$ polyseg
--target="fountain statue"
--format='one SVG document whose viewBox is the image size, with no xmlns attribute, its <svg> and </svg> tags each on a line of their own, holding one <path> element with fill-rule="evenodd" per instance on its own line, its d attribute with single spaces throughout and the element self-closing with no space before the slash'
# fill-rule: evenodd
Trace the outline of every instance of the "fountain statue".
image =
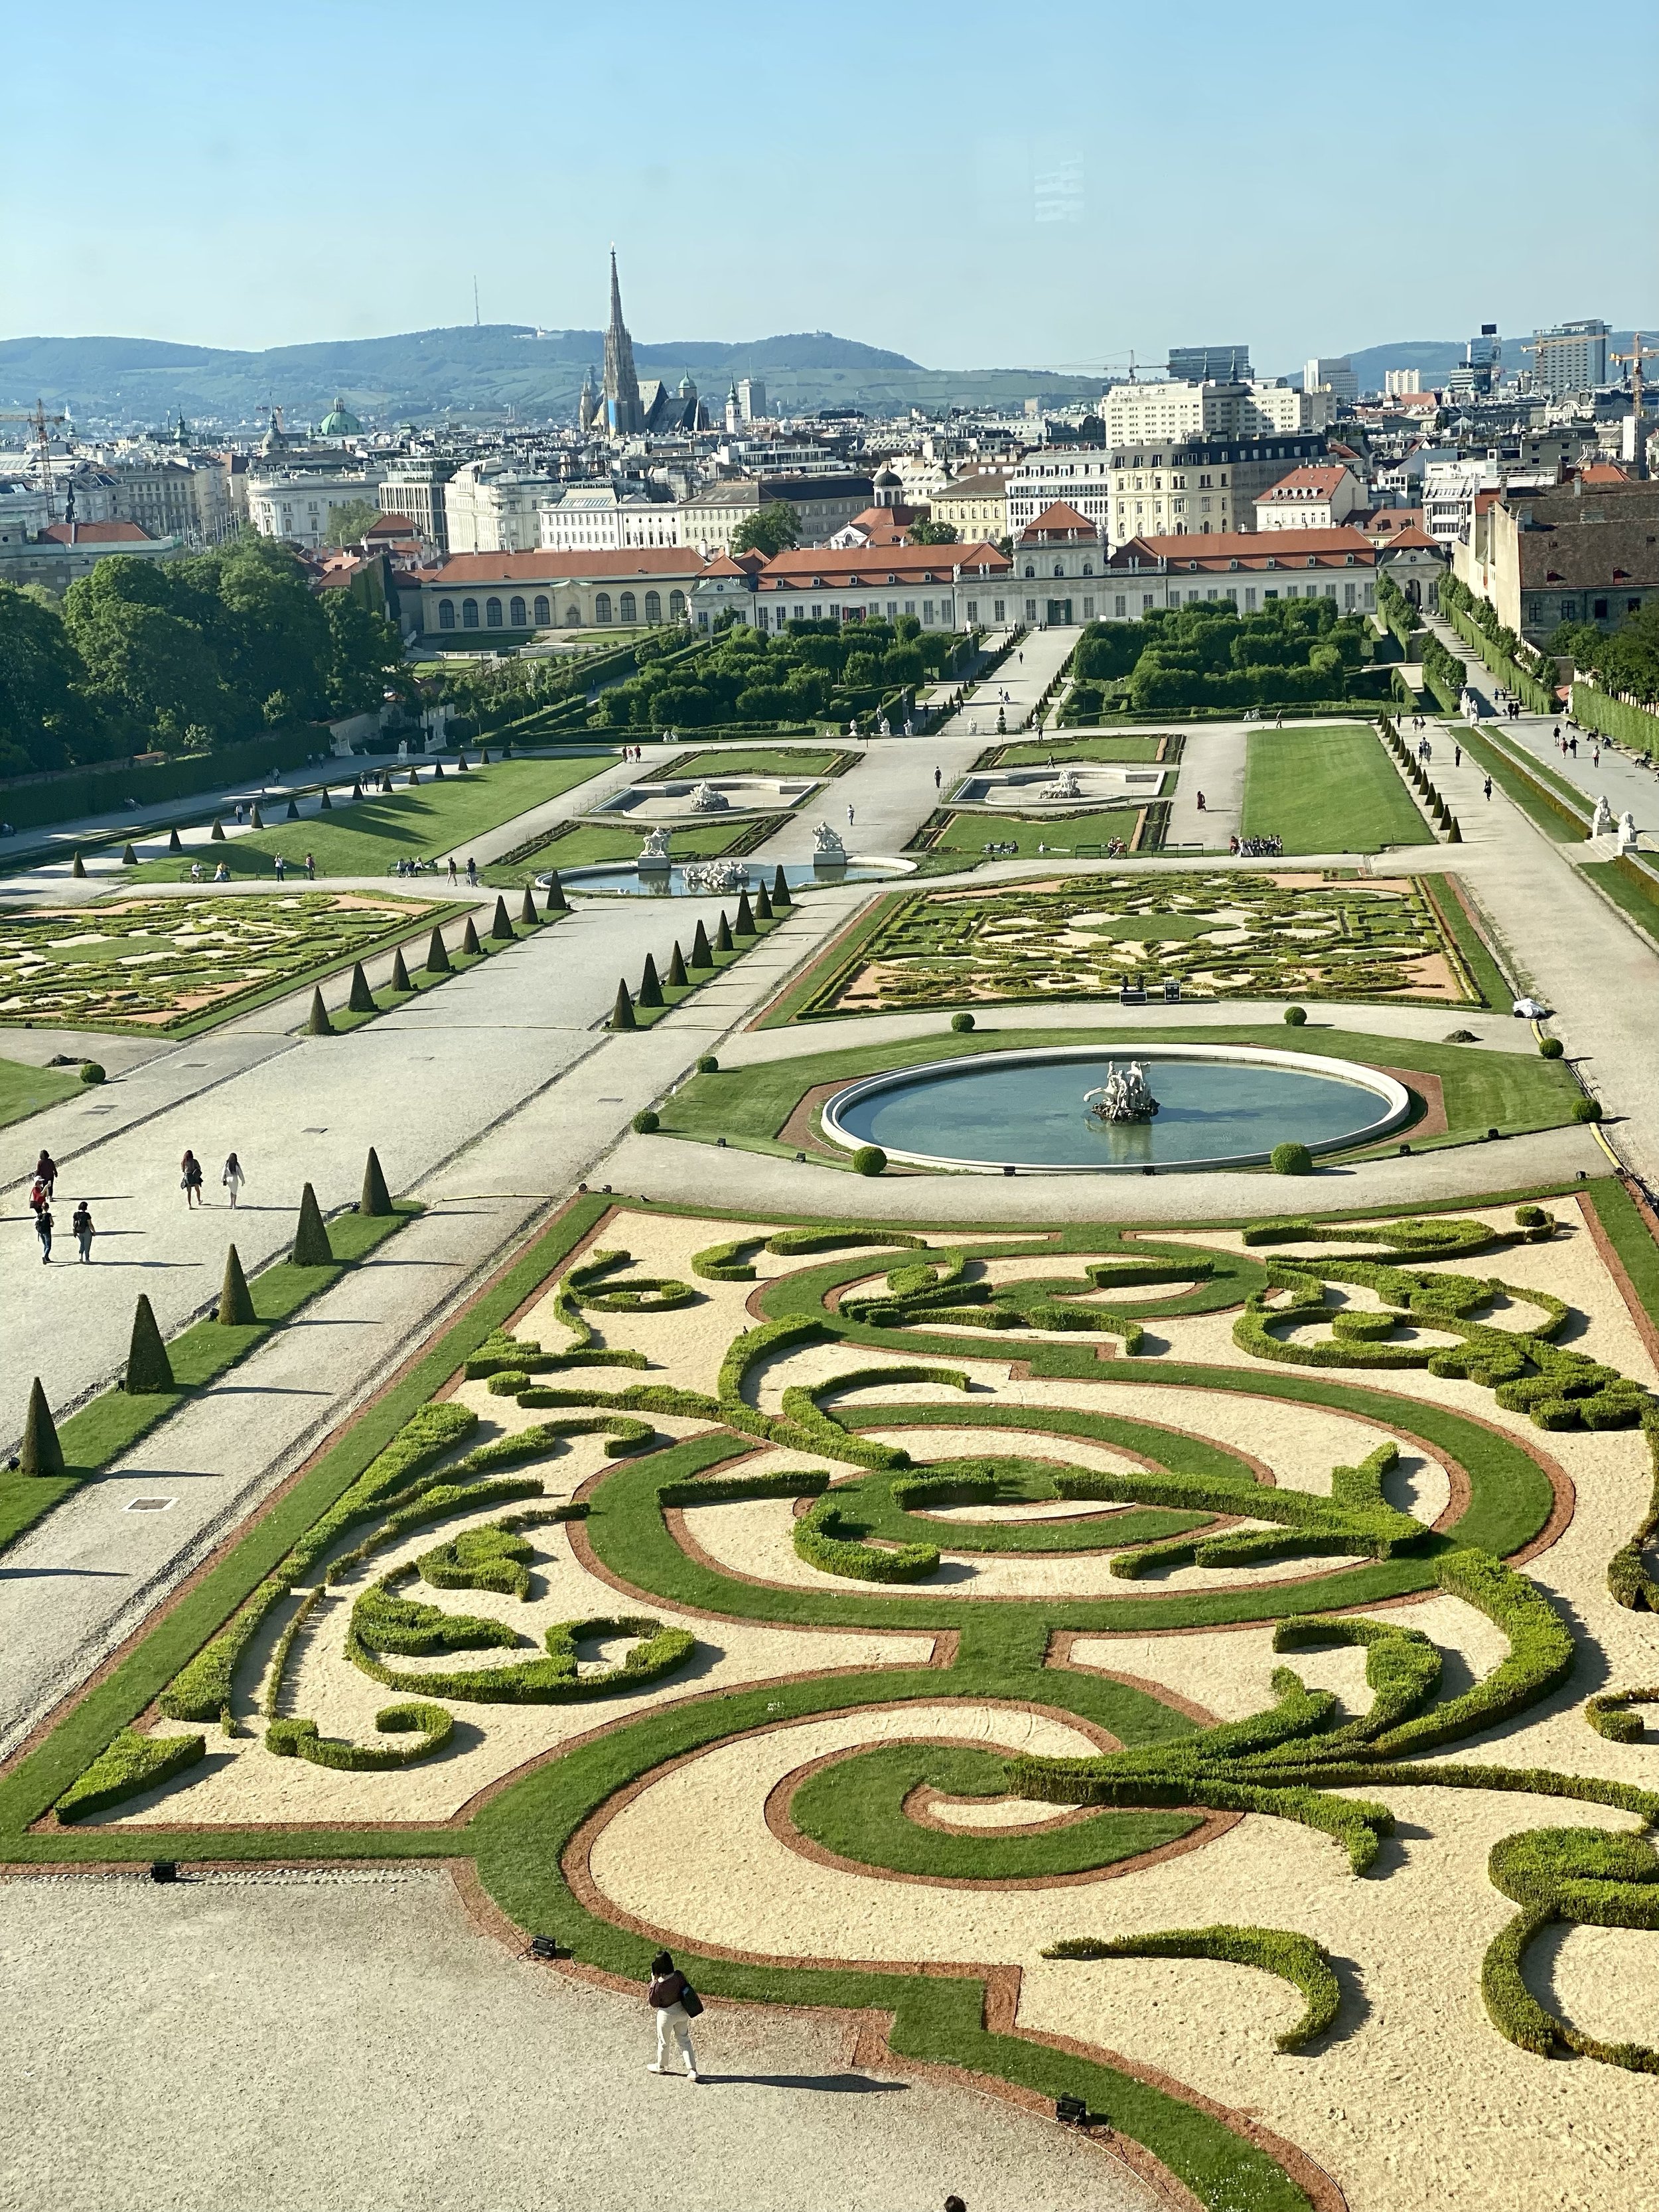
<svg viewBox="0 0 1659 2212">
<path fill-rule="evenodd" d="M 670 832 L 666 827 L 657 827 L 647 830 L 636 865 L 641 870 L 665 870 L 671 866 Z"/>
<path fill-rule="evenodd" d="M 1141 1065 L 1132 1062 L 1121 1072 L 1115 1062 L 1109 1064 L 1107 1084 L 1085 1094 L 1084 1103 L 1097 1118 L 1110 1123 L 1148 1121 L 1159 1113 L 1159 1105 L 1151 1094 Z"/>
<path fill-rule="evenodd" d="M 1061 770 L 1052 782 L 1039 788 L 1035 796 L 1042 800 L 1074 800 L 1085 796 L 1074 769 L 1067 768 Z"/>
<path fill-rule="evenodd" d="M 688 803 L 692 811 L 699 812 L 711 812 L 728 810 L 730 803 L 726 794 L 714 786 L 704 780 L 696 783 L 690 791 Z"/>
<path fill-rule="evenodd" d="M 1602 793 L 1596 801 L 1590 833 L 1592 839 L 1613 834 L 1615 825 L 1614 817 L 1607 798 Z"/>
<path fill-rule="evenodd" d="M 846 856 L 845 846 L 839 834 L 827 823 L 820 822 L 814 826 L 814 859 L 819 860 L 844 860 Z"/>
<path fill-rule="evenodd" d="M 690 892 L 733 893 L 747 890 L 750 882 L 747 868 L 741 860 L 723 858 L 685 864 L 681 870 L 684 888 Z"/>
<path fill-rule="evenodd" d="M 1633 854 L 1638 850 L 1638 834 L 1632 812 L 1627 810 L 1620 816 L 1618 827 L 1618 848 L 1620 854 Z"/>
</svg>

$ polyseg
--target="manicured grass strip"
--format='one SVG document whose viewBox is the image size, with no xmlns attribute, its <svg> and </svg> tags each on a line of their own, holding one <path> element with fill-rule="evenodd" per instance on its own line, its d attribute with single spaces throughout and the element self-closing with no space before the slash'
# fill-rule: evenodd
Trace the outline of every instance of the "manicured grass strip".
<svg viewBox="0 0 1659 2212">
<path fill-rule="evenodd" d="M 1659 936 L 1659 884 L 1640 869 L 1628 870 L 1616 859 L 1609 861 L 1585 863 L 1579 873 L 1593 880 L 1595 886 L 1651 936 Z"/>
<path fill-rule="evenodd" d="M 1179 1839 L 1200 1825 L 1193 1814 L 1108 1810 L 1071 1826 L 1031 1834 L 943 1833 L 907 1816 L 903 1802 L 916 1787 L 926 1784 L 952 1797 L 996 1798 L 1010 1791 L 1005 1753 L 971 1747 L 910 1743 L 863 1749 L 823 1768 L 795 1791 L 789 1813 L 800 1832 L 838 1856 L 872 1867 L 938 1879 L 998 1880 L 1064 1875 L 1103 1867 Z"/>
<path fill-rule="evenodd" d="M 898 902 L 914 898 L 914 890 L 878 896 L 849 928 L 836 937 L 752 1026 L 763 1030 L 787 1025 L 801 1018 L 803 1010 L 816 1000 L 831 976 L 848 972 L 861 963 L 864 950 L 871 939 L 890 919 Z"/>
<path fill-rule="evenodd" d="M 26 1118 L 82 1090 L 78 1072 L 35 1066 L 0 1058 L 0 1127 L 5 1127 Z"/>
<path fill-rule="evenodd" d="M 472 1308 L 295 1483 L 51 1735 L 45 1743 L 0 1781 L 0 1834 L 20 1832 L 52 1804 L 121 1728 L 131 1722 L 234 1613 L 479 1343 L 526 1298 L 602 1217 L 608 1201 L 598 1196 L 577 1200 Z"/>
<path fill-rule="evenodd" d="M 799 747 L 717 747 L 697 751 L 641 772 L 639 781 L 647 782 L 738 776 L 822 778 L 839 775 L 859 762 L 860 755 L 831 748 L 805 745 Z"/>
<path fill-rule="evenodd" d="M 1452 876 L 1440 880 L 1426 873 L 1419 879 L 1443 929 L 1455 944 L 1478 994 L 1490 1009 L 1501 1012 L 1513 1004 L 1512 994 L 1464 900 L 1461 879 Z"/>
<path fill-rule="evenodd" d="M 1252 730 L 1248 736 L 1241 835 L 1280 836 L 1285 853 L 1374 852 L 1387 845 L 1425 845 L 1435 842 L 1433 832 L 1412 799 L 1381 739 L 1370 726 L 1317 726 Z"/>
<path fill-rule="evenodd" d="M 255 1277 L 250 1285 L 258 1325 L 226 1327 L 211 1317 L 195 1322 L 167 1346 L 177 1389 L 131 1396 L 118 1386 L 104 1393 L 58 1425 L 67 1473 L 60 1477 L 39 1477 L 0 1470 L 0 1551 L 58 1503 L 243 1358 L 311 1300 L 333 1286 L 350 1266 L 359 1263 L 423 1210 L 419 1205 L 400 1201 L 391 1217 L 344 1212 L 327 1224 L 336 1265 L 308 1267 L 281 1261 Z"/>
<path fill-rule="evenodd" d="M 975 769 L 1059 765 L 1077 762 L 1139 765 L 1158 763 L 1164 739 L 1157 732 L 1104 736 L 1081 736 L 1068 731 L 1056 731 L 1053 736 L 1040 741 L 1012 742 L 992 745 L 975 762 Z M 1172 738 L 1164 759 L 1171 766 L 1178 759 L 1182 741 L 1178 737 Z"/>
<path fill-rule="evenodd" d="M 1544 832 L 1557 842 L 1580 842 L 1584 837 L 1588 816 L 1578 813 L 1549 791 L 1540 781 L 1491 739 L 1470 728 L 1453 733 L 1493 781 Z"/>
<path fill-rule="evenodd" d="M 709 932 L 713 969 L 688 969 L 688 983 L 683 987 L 669 984 L 665 973 L 658 977 L 664 1005 L 654 1008 L 641 1005 L 637 994 L 638 978 L 627 978 L 635 998 L 635 1022 L 637 1029 L 650 1028 L 675 1008 L 695 996 L 699 989 L 724 973 L 773 933 L 783 917 L 776 916 L 770 921 L 757 920 L 754 936 L 734 937 L 732 951 L 722 953 L 713 943 L 714 931 Z M 728 921 L 736 915 L 736 899 L 726 894 Z M 689 958 L 690 947 L 682 945 Z"/>
<path fill-rule="evenodd" d="M 1128 847 L 1135 834 L 1141 802 L 1092 813 L 1034 816 L 950 811 L 936 831 L 924 830 L 927 851 L 981 856 L 987 843 L 1014 845 L 1018 857 L 1037 857 L 1041 852 L 1065 857 L 1084 843 L 1099 847 L 1115 838 Z"/>
<path fill-rule="evenodd" d="M 1146 1048 L 1146 1030 L 1103 1027 L 1090 1030 L 984 1029 L 964 1034 L 948 1032 L 694 1076 L 660 1109 L 664 1133 L 706 1142 L 724 1135 L 730 1146 L 781 1155 L 797 1149 L 777 1138 L 802 1097 L 816 1085 L 895 1068 L 975 1054 L 1048 1047 L 1099 1046 L 1103 1050 Z M 1523 1054 L 1374 1036 L 1311 1023 L 1296 1032 L 1275 1023 L 1159 1030 L 1160 1042 L 1254 1044 L 1291 1052 L 1305 1051 L 1439 1077 L 1449 1125 L 1443 1142 L 1467 1141 L 1494 1126 L 1508 1134 L 1570 1122 L 1579 1089 L 1565 1066 Z"/>
<path fill-rule="evenodd" d="M 273 859 L 281 854 L 291 872 L 301 872 L 307 852 L 314 858 L 319 875 L 386 878 L 399 858 L 442 859 L 453 853 L 464 863 L 468 842 L 579 785 L 610 765 L 613 755 L 517 758 L 460 772 L 450 764 L 441 784 L 433 779 L 432 768 L 417 759 L 418 786 L 407 788 L 408 765 L 387 764 L 394 786 L 393 796 L 335 799 L 329 813 L 307 812 L 299 821 L 274 821 L 266 829 L 228 837 L 210 848 L 215 866 L 222 858 L 233 879 L 273 876 Z M 178 879 L 208 848 L 143 861 L 123 875 L 123 883 Z M 286 798 L 271 798 L 267 811 L 285 814 Z M 349 784 L 350 769 L 343 769 L 332 785 Z"/>
<path fill-rule="evenodd" d="M 1631 1279 L 1634 1289 L 1650 1318 L 1659 1325 L 1659 1249 L 1645 1218 L 1622 1181 L 1610 1175 L 1587 1186 L 1598 1218 Z"/>
<path fill-rule="evenodd" d="M 538 872 L 609 862 L 632 862 L 637 858 L 644 836 L 643 827 L 617 823 L 571 823 L 557 825 L 544 842 L 513 857 L 490 864 L 481 871 L 482 881 L 494 888 L 516 886 Z M 717 823 L 673 829 L 672 848 L 677 860 L 713 858 L 726 854 L 744 837 L 756 817 L 735 817 Z"/>
</svg>

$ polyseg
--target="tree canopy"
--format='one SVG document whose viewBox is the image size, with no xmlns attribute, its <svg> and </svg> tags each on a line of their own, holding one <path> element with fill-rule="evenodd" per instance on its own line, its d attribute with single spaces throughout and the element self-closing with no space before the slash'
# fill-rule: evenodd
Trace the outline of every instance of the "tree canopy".
<svg viewBox="0 0 1659 2212">
<path fill-rule="evenodd" d="M 769 557 L 795 546 L 799 542 L 799 516 L 794 507 L 786 501 L 769 501 L 740 524 L 732 540 L 732 553 L 759 551 Z"/>
<path fill-rule="evenodd" d="M 913 545 L 941 544 L 958 542 L 960 533 L 953 525 L 923 519 L 910 525 L 907 532 L 908 539 Z"/>
<path fill-rule="evenodd" d="M 335 507 L 331 514 L 325 536 L 328 546 L 337 549 L 359 544 L 370 528 L 381 520 L 381 512 L 374 502 L 365 500 L 352 500 Z"/>
</svg>

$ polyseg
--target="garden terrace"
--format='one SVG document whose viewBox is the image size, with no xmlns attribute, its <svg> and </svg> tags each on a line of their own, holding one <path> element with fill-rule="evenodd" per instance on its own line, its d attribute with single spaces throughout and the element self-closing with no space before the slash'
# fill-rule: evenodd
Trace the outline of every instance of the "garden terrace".
<svg viewBox="0 0 1659 2212">
<path fill-rule="evenodd" d="M 1207 601 L 1177 610 L 1155 610 L 1136 623 L 1098 623 L 1086 628 L 1072 659 L 1073 683 L 1061 716 L 1066 723 L 1090 723 L 1113 711 L 1181 714 L 1217 711 L 1231 713 L 1310 702 L 1374 702 L 1386 696 L 1387 671 L 1370 667 L 1376 635 L 1364 617 L 1339 615 L 1334 600 L 1282 600 L 1260 612 L 1241 616 L 1226 600 Z"/>
<path fill-rule="evenodd" d="M 1607 1563 L 1652 1478 L 1652 1324 L 1631 1287 L 1659 1276 L 1642 1216 L 1613 1178 L 1516 1206 L 1143 1231 L 1090 1225 L 929 1231 L 713 1216 L 580 1199 L 0 1778 L 6 1858 L 43 1867 L 188 1860 L 460 1860 L 519 1929 L 556 1929 L 582 1970 L 635 1980 L 664 1941 L 705 1996 L 880 2013 L 890 2052 L 1109 2112 L 1117 2138 L 1213 2212 L 1334 2206 L 1322 2170 L 1359 2203 L 1428 2212 L 1475 2104 L 1528 2130 L 1528 2186 L 1582 2199 L 1585 2141 L 1633 2167 L 1649 2140 L 1636 1990 L 1567 1973 L 1548 2011 L 1528 1996 L 1520 1958 L 1551 1923 L 1649 1927 L 1653 1851 L 1631 1827 L 1659 1820 L 1640 1743 L 1584 1725 L 1597 1683 L 1639 1680 L 1639 1616 L 1608 1599 Z M 1418 2094 L 1423 2067 L 1466 2085 L 1455 2101 Z M 1634 1412 L 1620 1427 L 1589 1417 L 1611 1392 Z M 1592 2062 L 1570 2073 L 1535 2055 L 1561 2044 Z M 1410 1881 L 1392 1835 L 1410 1822 Z M 1499 1372 L 1547 1380 L 1548 1402 Z"/>
</svg>

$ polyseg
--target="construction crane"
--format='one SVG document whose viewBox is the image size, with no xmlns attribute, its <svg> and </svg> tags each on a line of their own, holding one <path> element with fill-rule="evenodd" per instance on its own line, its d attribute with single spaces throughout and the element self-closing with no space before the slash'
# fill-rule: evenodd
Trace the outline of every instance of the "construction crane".
<svg viewBox="0 0 1659 2212">
<path fill-rule="evenodd" d="M 48 502 L 49 514 L 53 514 L 52 497 L 53 489 L 50 447 L 52 427 L 70 423 L 72 418 L 66 413 L 46 414 L 42 400 L 38 398 L 35 410 L 0 410 L 0 421 L 11 420 L 28 422 L 33 428 L 39 452 L 39 465 Z"/>
<path fill-rule="evenodd" d="M 1649 359 L 1659 360 L 1659 349 L 1644 348 L 1642 332 L 1633 332 L 1632 349 L 1629 353 L 1613 353 L 1611 357 L 1614 362 L 1630 366 L 1634 428 L 1632 459 L 1638 478 L 1646 475 L 1645 453 L 1643 434 L 1643 362 Z"/>
</svg>

